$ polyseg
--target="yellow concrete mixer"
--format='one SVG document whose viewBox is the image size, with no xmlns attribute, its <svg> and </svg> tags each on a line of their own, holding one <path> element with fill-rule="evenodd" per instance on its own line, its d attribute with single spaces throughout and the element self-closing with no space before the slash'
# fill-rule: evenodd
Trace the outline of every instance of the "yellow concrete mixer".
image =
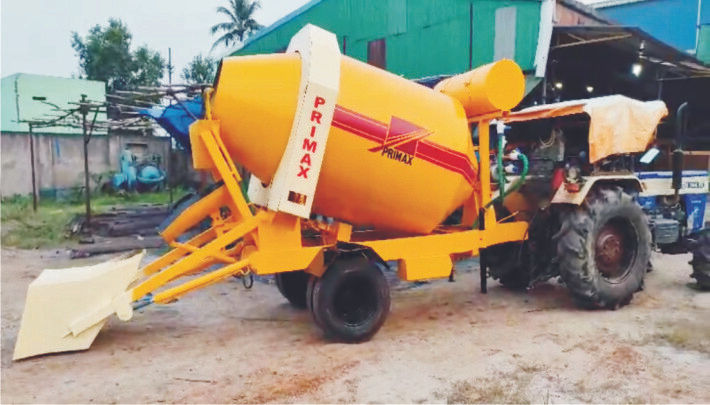
<svg viewBox="0 0 710 405">
<path fill-rule="evenodd" d="M 516 63 L 505 60 L 450 78 L 433 90 L 340 54 L 335 36 L 309 24 L 292 39 L 287 53 L 227 58 L 221 64 L 215 85 L 204 93 L 205 117 L 189 127 L 194 167 L 211 173 L 218 187 L 178 214 L 172 223 L 160 232 L 172 250 L 140 269 L 141 254 L 88 267 L 45 271 L 31 283 L 13 358 L 88 348 L 108 317 L 115 313 L 121 320 L 129 320 L 136 306 L 171 303 L 189 292 L 235 276 L 275 274 L 278 288 L 293 305 L 309 308 L 317 325 L 336 340 L 355 342 L 368 339 L 381 327 L 389 310 L 389 289 L 382 271 L 394 260 L 400 277 L 408 281 L 449 277 L 453 270 L 452 257 L 477 255 L 486 246 L 525 239 L 528 223 L 517 221 L 499 222 L 491 205 L 489 130 L 491 120 L 501 117 L 523 99 L 524 77 Z M 212 227 L 186 241 L 177 238 L 209 216 Z M 236 162 L 252 173 L 247 195 L 243 195 Z M 442 225 L 445 219 L 461 207 L 464 215 L 457 225 Z M 477 144 L 472 143 L 471 123 L 477 128 Z M 183 276 L 198 275 L 183 282 Z"/>
</svg>

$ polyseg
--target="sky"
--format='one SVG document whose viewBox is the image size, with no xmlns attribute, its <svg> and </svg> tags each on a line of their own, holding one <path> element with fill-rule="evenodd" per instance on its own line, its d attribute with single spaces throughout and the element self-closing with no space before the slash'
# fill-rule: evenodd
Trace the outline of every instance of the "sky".
<svg viewBox="0 0 710 405">
<path fill-rule="evenodd" d="M 180 73 L 194 56 L 201 53 L 207 55 L 217 34 L 213 37 L 209 31 L 211 26 L 225 19 L 214 11 L 218 6 L 227 4 L 227 0 L 0 0 L 1 63 L 0 76 L 4 77 L 19 72 L 65 77 L 79 76 L 78 60 L 71 46 L 71 34 L 74 30 L 84 37 L 95 24 L 105 25 L 110 17 L 119 18 L 125 22 L 133 36 L 132 49 L 144 44 L 152 49 L 160 52 L 167 61 L 168 47 L 172 48 L 172 55 L 174 67 L 173 82 L 181 82 Z M 262 6 L 256 13 L 256 20 L 263 25 L 268 25 L 304 4 L 308 0 L 261 0 Z M 225 51 L 224 47 L 213 51 L 212 56 L 221 57 Z"/>
<path fill-rule="evenodd" d="M 78 59 L 70 44 L 71 34 L 74 30 L 84 37 L 92 26 L 98 24 L 105 25 L 110 17 L 123 19 L 133 35 L 133 49 L 143 44 L 161 53 L 167 61 L 168 48 L 171 47 L 174 67 L 173 82 L 180 82 L 180 73 L 194 56 L 201 53 L 207 55 L 216 36 L 209 34 L 210 26 L 224 20 L 215 11 L 216 7 L 227 4 L 227 0 L 0 0 L 1 58 L 0 77 L 20 72 L 66 77 L 79 76 Z M 256 13 L 257 22 L 267 26 L 305 3 L 309 0 L 261 0 L 262 7 Z M 211 56 L 222 57 L 225 49 L 216 49 Z M 599 0 L 581 0 L 586 4 Z M 167 74 L 163 81 L 167 82 Z"/>
</svg>

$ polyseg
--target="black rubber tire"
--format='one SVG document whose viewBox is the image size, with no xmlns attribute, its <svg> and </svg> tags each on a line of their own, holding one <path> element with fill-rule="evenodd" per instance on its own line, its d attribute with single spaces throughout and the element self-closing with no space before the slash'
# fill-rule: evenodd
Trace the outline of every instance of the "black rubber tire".
<svg viewBox="0 0 710 405">
<path fill-rule="evenodd" d="M 290 272 L 278 273 L 274 276 L 277 288 L 284 298 L 285 297 L 294 308 L 307 309 L 307 291 L 310 274 L 303 271 L 292 271 Z"/>
<path fill-rule="evenodd" d="M 698 286 L 699 287 L 704 290 L 710 290 L 710 263 L 693 263 L 693 272 L 691 275 L 692 278 L 695 278 Z"/>
<path fill-rule="evenodd" d="M 528 253 L 525 245 L 518 242 L 510 242 L 492 246 L 486 249 L 486 258 L 491 277 L 496 280 L 505 287 L 514 290 L 524 290 L 530 285 L 531 278 L 526 258 Z"/>
<path fill-rule="evenodd" d="M 314 311 L 313 298 L 313 293 L 315 286 L 319 279 L 318 277 L 311 275 L 309 279 L 307 284 L 306 297 L 306 305 L 309 312 L 310 312 L 315 323 L 320 329 L 324 329 L 320 320 L 317 315 Z"/>
<path fill-rule="evenodd" d="M 710 231 L 705 231 L 701 236 L 693 248 L 693 258 L 691 262 L 693 270 L 691 277 L 696 279 L 698 286 L 702 289 L 710 289 Z"/>
<path fill-rule="evenodd" d="M 664 254 L 668 254 L 672 255 L 683 254 L 688 253 L 688 248 L 681 242 L 677 242 L 675 243 L 662 245 L 658 245 L 660 252 Z"/>
<path fill-rule="evenodd" d="M 574 299 L 584 307 L 615 309 L 630 302 L 634 293 L 643 288 L 643 281 L 651 255 L 651 235 L 646 217 L 641 208 L 631 196 L 618 187 L 594 189 L 582 205 L 567 212 L 562 219 L 562 227 L 556 238 L 560 275 Z M 608 224 L 624 232 L 622 246 L 619 250 L 623 256 L 616 267 L 621 274 L 617 277 L 607 278 L 600 269 L 595 255 L 597 239 L 601 231 Z"/>
<path fill-rule="evenodd" d="M 390 296 L 389 285 L 380 268 L 364 256 L 353 255 L 338 258 L 330 265 L 322 277 L 313 279 L 310 284 L 311 298 L 310 304 L 311 312 L 315 322 L 323 331 L 327 337 L 339 341 L 355 343 L 368 340 L 379 330 L 388 315 L 390 306 Z"/>
</svg>

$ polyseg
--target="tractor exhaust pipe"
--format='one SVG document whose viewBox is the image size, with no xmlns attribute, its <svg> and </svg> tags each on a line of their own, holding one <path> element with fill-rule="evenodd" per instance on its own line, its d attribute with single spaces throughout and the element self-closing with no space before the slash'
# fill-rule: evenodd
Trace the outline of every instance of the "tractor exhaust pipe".
<svg viewBox="0 0 710 405">
<path fill-rule="evenodd" d="M 679 106 L 676 113 L 675 132 L 675 137 L 674 141 L 675 145 L 672 156 L 672 186 L 675 191 L 675 196 L 677 197 L 682 186 L 683 158 L 684 154 L 683 149 L 683 141 L 686 135 L 688 118 L 688 101 Z"/>
</svg>

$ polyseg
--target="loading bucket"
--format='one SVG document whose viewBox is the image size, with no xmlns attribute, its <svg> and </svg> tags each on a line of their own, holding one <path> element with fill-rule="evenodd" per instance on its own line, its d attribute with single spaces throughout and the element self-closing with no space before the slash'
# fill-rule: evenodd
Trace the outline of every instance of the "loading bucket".
<svg viewBox="0 0 710 405">
<path fill-rule="evenodd" d="M 16 360 L 41 354 L 88 349 L 109 316 L 115 312 L 121 320 L 129 320 L 132 315 L 132 299 L 129 287 L 141 276 L 139 266 L 145 251 L 114 259 L 95 265 L 62 269 L 46 269 L 29 285 L 20 328 L 17 338 L 13 359 Z"/>
</svg>

